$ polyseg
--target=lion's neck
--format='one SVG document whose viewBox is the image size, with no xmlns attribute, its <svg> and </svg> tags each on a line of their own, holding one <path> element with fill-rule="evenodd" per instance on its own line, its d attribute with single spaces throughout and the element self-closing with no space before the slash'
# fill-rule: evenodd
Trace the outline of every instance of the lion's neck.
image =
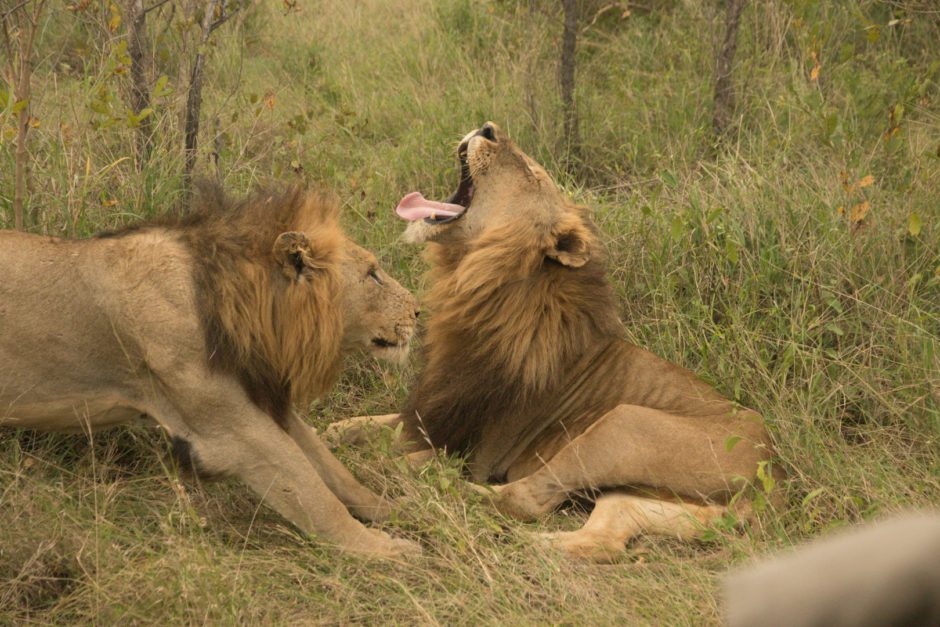
<svg viewBox="0 0 940 627">
<path fill-rule="evenodd" d="M 482 438 L 497 438 L 513 430 L 524 431 L 537 410 L 559 394 L 580 364 L 623 335 L 615 309 L 613 292 L 606 279 L 604 260 L 599 253 L 589 264 L 575 271 L 538 258 L 538 271 L 524 275 L 516 268 L 509 272 L 512 280 L 501 280 L 493 271 L 500 259 L 465 257 L 453 272 L 437 275 L 429 300 L 432 316 L 425 347 L 426 363 L 402 412 L 415 440 L 429 439 L 434 445 L 462 455 L 481 448 Z"/>
</svg>

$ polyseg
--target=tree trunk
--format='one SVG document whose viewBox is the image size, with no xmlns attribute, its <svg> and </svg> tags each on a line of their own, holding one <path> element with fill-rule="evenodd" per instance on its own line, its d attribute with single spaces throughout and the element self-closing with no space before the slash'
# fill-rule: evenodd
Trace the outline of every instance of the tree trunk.
<svg viewBox="0 0 940 627">
<path fill-rule="evenodd" d="M 14 225 L 15 230 L 23 230 L 25 226 L 23 205 L 26 194 L 28 153 L 27 146 L 27 136 L 29 131 L 31 104 L 31 78 L 32 70 L 31 55 L 45 0 L 36 0 L 31 13 L 27 9 L 27 3 L 23 2 L 4 13 L 0 13 L 0 19 L 8 61 L 8 83 L 12 86 L 14 106 L 20 105 L 17 117 L 17 131 L 14 156 L 14 197 L 13 201 Z M 14 42 L 10 35 L 10 23 L 17 24 L 21 32 L 14 50 Z"/>
<path fill-rule="evenodd" d="M 561 56 L 560 73 L 560 81 L 563 111 L 563 128 L 566 145 L 569 154 L 577 153 L 579 145 L 579 134 L 576 104 L 574 97 L 575 85 L 575 57 L 577 40 L 578 12 L 578 0 L 562 0 L 564 15 L 564 25 Z"/>
<path fill-rule="evenodd" d="M 131 106 L 135 115 L 139 115 L 142 111 L 150 107 L 150 91 L 146 76 L 145 59 L 144 55 L 147 48 L 146 29 L 146 13 L 143 0 L 129 0 L 128 5 L 129 24 L 128 33 L 128 53 L 131 60 Z M 137 170 L 141 170 L 149 158 L 152 148 L 152 116 L 147 116 L 139 123 L 137 141 Z"/>
<path fill-rule="evenodd" d="M 208 0 L 202 22 L 199 46 L 197 48 L 190 79 L 185 118 L 185 143 L 184 147 L 185 159 L 184 185 L 188 193 L 190 186 L 192 172 L 195 164 L 197 147 L 201 104 L 201 95 L 206 48 L 213 25 L 214 17 L 219 0 Z"/>
<path fill-rule="evenodd" d="M 29 125 L 29 107 L 28 103 L 30 95 L 29 83 L 22 84 L 19 80 L 14 89 L 14 102 L 20 102 L 25 100 L 27 104 L 19 111 L 17 122 L 17 130 L 15 150 L 15 173 L 13 209 L 14 213 L 14 228 L 21 231 L 25 228 L 23 206 L 24 202 L 26 182 L 26 164 L 28 153 L 26 144 Z"/>
<path fill-rule="evenodd" d="M 737 44 L 737 35 L 740 19 L 746 0 L 727 0 L 727 6 L 724 38 L 717 57 L 714 106 L 713 128 L 716 140 L 720 141 L 725 134 L 734 114 L 735 102 L 732 68 Z"/>
</svg>

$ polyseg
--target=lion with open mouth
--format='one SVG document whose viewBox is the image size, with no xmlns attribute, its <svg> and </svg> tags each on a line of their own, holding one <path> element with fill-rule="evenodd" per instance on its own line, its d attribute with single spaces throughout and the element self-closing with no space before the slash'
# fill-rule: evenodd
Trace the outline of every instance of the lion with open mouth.
<svg viewBox="0 0 940 627">
<path fill-rule="evenodd" d="M 605 254 L 588 211 L 568 200 L 541 166 L 515 146 L 498 127 L 489 123 L 465 136 L 457 148 L 461 169 L 459 188 L 447 202 L 428 201 L 417 192 L 405 196 L 396 212 L 410 222 L 405 239 L 427 245 L 431 284 L 426 304 L 430 317 L 424 349 L 426 362 L 400 414 L 353 419 L 333 426 L 334 436 L 353 442 L 368 423 L 404 424 L 403 433 L 415 452 L 431 447 L 465 455 L 473 480 L 494 484 L 491 496 L 499 511 L 524 521 L 540 517 L 574 496 L 586 496 L 596 503 L 583 529 L 548 535 L 554 544 L 571 555 L 602 561 L 617 559 L 630 539 L 641 532 L 693 538 L 711 520 L 724 514 L 744 481 L 754 480 L 771 457 L 771 443 L 762 416 L 727 399 L 690 372 L 624 340 L 613 290 L 607 278 Z"/>
</svg>

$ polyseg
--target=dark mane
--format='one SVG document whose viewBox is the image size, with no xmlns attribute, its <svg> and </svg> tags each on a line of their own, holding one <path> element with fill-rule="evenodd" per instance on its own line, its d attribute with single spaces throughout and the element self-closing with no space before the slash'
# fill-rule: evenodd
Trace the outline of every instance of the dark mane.
<svg viewBox="0 0 940 627">
<path fill-rule="evenodd" d="M 427 362 L 402 411 L 412 440 L 429 439 L 434 446 L 459 454 L 473 453 L 487 430 L 505 433 L 504 452 L 513 446 L 513 435 L 520 434 L 546 403 L 560 394 L 578 362 L 621 336 L 622 328 L 617 315 L 614 293 L 606 277 L 606 259 L 592 228 L 590 261 L 578 268 L 564 266 L 543 255 L 530 236 L 515 225 L 511 231 L 494 233 L 489 241 L 480 242 L 456 267 L 452 264 L 435 278 L 429 300 L 432 316 L 424 351 Z M 443 248 L 433 243 L 429 254 L 447 254 Z M 499 474 L 505 468 L 486 468 L 483 472 Z"/>
<path fill-rule="evenodd" d="M 197 306 L 203 328 L 209 367 L 230 374 L 238 379 L 253 403 L 282 423 L 292 403 L 308 403 L 328 389 L 339 371 L 342 322 L 340 309 L 339 258 L 343 237 L 338 225 L 338 206 L 330 199 L 297 186 L 281 191 L 261 190 L 243 200 L 230 199 L 217 184 L 199 183 L 190 211 L 182 215 L 169 215 L 97 236 L 102 238 L 121 237 L 157 228 L 177 236 L 191 252 Z M 279 234 L 292 231 L 304 231 L 313 249 L 317 268 L 310 281 L 291 281 L 284 275 L 272 252 Z"/>
</svg>

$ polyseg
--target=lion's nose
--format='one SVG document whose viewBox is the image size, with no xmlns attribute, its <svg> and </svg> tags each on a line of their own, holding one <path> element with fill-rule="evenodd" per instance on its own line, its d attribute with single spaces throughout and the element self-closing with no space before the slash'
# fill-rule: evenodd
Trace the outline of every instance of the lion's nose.
<svg viewBox="0 0 940 627">
<path fill-rule="evenodd" d="M 496 134 L 495 127 L 492 123 L 488 122 L 482 126 L 476 134 L 479 135 L 490 141 L 495 142 L 496 140 Z"/>
</svg>

